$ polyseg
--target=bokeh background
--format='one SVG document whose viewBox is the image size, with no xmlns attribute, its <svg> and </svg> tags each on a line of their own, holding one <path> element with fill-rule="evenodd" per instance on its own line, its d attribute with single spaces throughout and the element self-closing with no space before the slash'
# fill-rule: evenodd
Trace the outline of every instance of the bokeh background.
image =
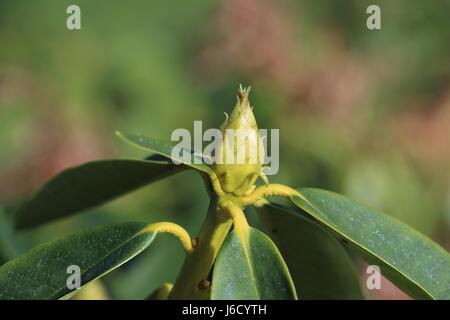
<svg viewBox="0 0 450 320">
<path fill-rule="evenodd" d="M 146 221 L 170 220 L 181 224 L 194 234 L 199 231 L 208 203 L 201 179 L 195 173 L 185 172 L 82 214 L 19 234 L 13 232 L 11 217 L 23 199 L 62 169 L 92 160 L 108 158 L 141 158 L 147 155 L 126 145 L 114 136 L 114 130 L 133 131 L 168 140 L 173 128 L 193 129 L 193 120 L 204 120 L 204 127 L 218 127 L 234 104 L 238 83 L 253 85 L 251 98 L 260 128 L 280 128 L 280 172 L 270 180 L 296 186 L 310 186 L 330 189 L 387 212 L 423 232 L 450 249 L 450 1 L 397 0 L 393 1 L 338 0 L 292 1 L 259 0 L 133 1 L 0 0 L 0 263 L 9 260 L 40 243 L 95 225 L 131 220 Z M 163 236 L 143 254 L 104 278 L 103 284 L 111 298 L 145 298 L 164 282 L 173 282 L 182 263 L 183 249 L 171 236 Z M 382 29 L 373 31 L 366 29 L 366 9 L 371 3 L 381 6 Z M 77 3 L 81 8 L 81 31 L 66 30 L 66 7 Z M 372 299 L 408 298 L 388 282 L 382 282 L 382 290 L 366 293 Z M 364 264 L 359 261 L 362 285 L 366 277 Z"/>
</svg>

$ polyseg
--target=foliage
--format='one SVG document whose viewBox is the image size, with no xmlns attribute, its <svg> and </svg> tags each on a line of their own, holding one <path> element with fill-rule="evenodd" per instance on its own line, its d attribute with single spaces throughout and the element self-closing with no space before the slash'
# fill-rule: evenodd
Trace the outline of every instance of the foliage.
<svg viewBox="0 0 450 320">
<path fill-rule="evenodd" d="M 318 189 L 293 189 L 285 185 L 270 183 L 260 170 L 262 159 L 258 159 L 258 166 L 250 165 L 250 157 L 241 164 L 214 166 L 203 164 L 191 164 L 192 157 L 173 157 L 171 153 L 173 145 L 137 134 L 117 133 L 123 140 L 156 154 L 146 160 L 111 160 L 97 161 L 64 171 L 45 184 L 15 215 L 17 228 L 31 227 L 76 213 L 183 170 L 194 170 L 203 177 L 211 205 L 200 233 L 194 240 L 182 226 L 171 222 L 145 223 L 123 223 L 81 232 L 43 244 L 0 267 L 0 299 L 54 299 L 77 293 L 67 286 L 67 268 L 73 264 L 81 270 L 81 284 L 86 285 L 108 273 L 139 254 L 152 243 L 157 233 L 169 233 L 177 237 L 186 252 L 185 261 L 173 287 L 164 285 L 156 297 L 174 299 L 269 299 L 362 298 L 354 268 L 342 241 L 365 260 L 380 267 L 381 273 L 412 297 L 422 299 L 450 299 L 450 255 L 430 239 L 394 218 L 356 203 L 340 195 Z M 252 131 L 257 129 L 248 98 L 249 89 L 240 88 L 232 118 L 226 120 L 224 127 L 246 125 L 252 119 Z M 261 212 L 269 235 L 249 226 L 243 210 L 251 206 Z M 289 199 L 289 206 L 285 207 L 270 200 L 274 196 Z M 254 175 L 264 177 L 265 184 L 256 187 Z M 224 150 L 228 140 L 224 136 L 218 145 L 219 150 Z M 234 145 L 234 155 L 246 150 Z M 247 143 L 259 145 L 259 139 L 249 139 Z M 325 273 L 331 273 L 331 277 L 330 281 L 324 281 Z M 326 264 L 330 270 L 319 269 Z M 186 154 L 194 155 L 189 149 Z"/>
<path fill-rule="evenodd" d="M 108 1 L 108 8 L 101 2 L 82 0 L 44 0 L 35 5 L 23 0 L 2 0 L 0 7 L 0 266 L 41 244 L 65 237 L 80 230 L 135 221 L 153 222 L 167 220 L 182 225 L 192 234 L 199 234 L 209 200 L 197 171 L 181 168 L 167 179 L 152 182 L 151 165 L 140 163 L 146 154 L 110 137 L 116 128 L 166 140 L 174 128 L 191 128 L 193 119 L 203 119 L 205 128 L 222 123 L 224 107 L 233 104 L 236 79 L 253 84 L 252 97 L 260 128 L 280 128 L 281 171 L 270 180 L 296 186 L 311 186 L 332 190 L 387 213 L 433 239 L 446 249 L 450 248 L 450 203 L 449 199 L 450 163 L 449 133 L 450 103 L 448 51 L 450 31 L 449 2 L 445 0 L 429 2 L 417 0 L 377 1 L 382 11 L 382 30 L 370 32 L 365 26 L 367 6 L 375 2 L 367 0 L 290 0 L 286 1 L 258 0 L 194 1 L 187 10 L 183 2 L 178 0 L 124 2 L 119 0 Z M 309 218 L 309 214 L 291 205 L 278 204 L 246 212 L 249 223 L 270 236 L 285 259 L 300 298 L 360 298 L 359 282 L 364 282 L 368 274 L 352 243 Z M 136 183 L 122 186 L 130 191 L 121 197 L 97 200 L 105 205 L 85 207 L 84 211 L 55 219 L 68 208 L 59 203 L 35 218 L 44 222 L 37 226 L 14 230 L 14 214 L 38 187 L 61 171 L 86 163 L 94 168 L 97 158 L 115 162 L 123 155 L 136 164 L 123 184 L 136 177 Z M 175 282 L 186 254 L 173 237 L 160 234 L 148 249 L 100 279 L 112 299 L 144 299 L 166 282 Z M 70 32 L 65 27 L 66 7 L 75 3 L 81 6 L 83 30 Z M 367 298 L 405 298 L 402 293 L 383 280 L 382 289 L 363 292 Z M 111 175 L 105 184 L 104 193 L 121 190 Z M 293 220 L 299 232 L 273 233 L 279 224 L 285 230 L 294 228 Z M 138 180 L 142 165 L 149 180 Z M 281 219 L 273 220 L 279 210 L 288 211 Z M 88 184 L 80 187 L 89 191 L 90 178 L 81 177 Z M 335 289 L 323 290 L 327 282 Z M 95 194 L 86 191 L 85 196 L 96 198 Z M 284 245 L 297 242 L 293 248 Z"/>
</svg>

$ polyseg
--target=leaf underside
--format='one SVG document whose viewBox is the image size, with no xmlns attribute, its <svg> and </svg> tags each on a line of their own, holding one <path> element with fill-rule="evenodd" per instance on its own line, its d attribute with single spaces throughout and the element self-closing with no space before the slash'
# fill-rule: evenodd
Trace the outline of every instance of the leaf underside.
<svg viewBox="0 0 450 320">
<path fill-rule="evenodd" d="M 300 297 L 304 299 L 340 299 L 363 299 L 358 276 L 354 264 L 349 255 L 338 240 L 317 222 L 298 213 L 297 207 L 292 209 L 273 203 L 256 209 L 270 236 L 281 252 L 287 264 Z"/>
<path fill-rule="evenodd" d="M 59 218 L 66 217 L 78 212 L 101 204 L 151 183 L 186 169 L 186 166 L 176 166 L 166 161 L 147 161 L 121 159 L 117 160 L 104 160 L 91 162 L 75 167 L 66 170 L 57 175 L 44 185 L 15 215 L 15 224 L 17 229 L 24 229 L 36 226 Z"/>
<path fill-rule="evenodd" d="M 212 282 L 211 300 L 240 300 L 244 299 L 255 300 L 289 300 L 296 299 L 297 297 L 289 272 L 285 263 L 278 250 L 271 240 L 263 233 L 250 227 L 248 241 L 241 241 L 234 231 L 228 235 L 220 250 L 214 268 Z"/>
</svg>

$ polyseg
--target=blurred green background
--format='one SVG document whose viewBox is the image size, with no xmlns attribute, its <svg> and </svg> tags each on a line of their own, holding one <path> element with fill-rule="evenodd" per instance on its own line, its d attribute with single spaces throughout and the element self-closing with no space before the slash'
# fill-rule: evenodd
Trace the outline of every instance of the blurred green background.
<svg viewBox="0 0 450 320">
<path fill-rule="evenodd" d="M 131 1 L 0 0 L 0 205 L 0 264 L 38 244 L 94 225 L 133 220 L 153 222 L 167 219 L 181 224 L 194 234 L 199 231 L 208 203 L 200 177 L 190 172 L 182 173 L 101 207 L 30 231 L 14 234 L 10 217 L 21 200 L 62 169 L 95 159 L 112 158 L 141 158 L 147 155 L 126 145 L 114 137 L 114 130 L 132 131 L 167 140 L 174 128 L 193 128 L 193 120 L 204 120 L 204 128 L 218 127 L 234 104 L 238 83 L 253 85 L 251 98 L 260 128 L 280 128 L 280 172 L 270 180 L 296 186 L 310 186 L 330 189 L 392 214 L 433 238 L 446 248 L 450 248 L 450 1 L 398 0 L 394 1 L 336 0 L 298 1 L 252 0 L 192 1 Z M 106 277 L 104 283 L 112 298 L 144 298 L 164 282 L 173 282 L 182 262 L 183 250 L 177 241 L 168 236 L 163 236 L 143 254 Z M 381 6 L 382 30 L 366 29 L 366 9 L 371 3 Z M 81 30 L 68 31 L 66 27 L 66 9 L 72 3 L 81 7 Z M 405 298 L 398 290 L 386 283 L 381 292 L 367 294 L 372 298 Z M 361 280 L 366 275 L 361 264 Z"/>
</svg>

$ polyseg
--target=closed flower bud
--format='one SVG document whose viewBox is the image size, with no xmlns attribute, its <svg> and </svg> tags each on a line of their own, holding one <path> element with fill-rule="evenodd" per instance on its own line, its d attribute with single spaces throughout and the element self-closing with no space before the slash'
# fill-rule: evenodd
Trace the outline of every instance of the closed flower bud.
<svg viewBox="0 0 450 320">
<path fill-rule="evenodd" d="M 254 190 L 256 180 L 261 173 L 262 163 L 262 158 L 261 156 L 263 149 L 256 121 L 248 97 L 250 91 L 250 87 L 246 88 L 240 86 L 236 105 L 230 115 L 221 126 L 222 138 L 218 151 L 213 169 L 219 180 L 222 190 L 226 193 L 231 193 L 237 196 L 245 195 Z"/>
</svg>

